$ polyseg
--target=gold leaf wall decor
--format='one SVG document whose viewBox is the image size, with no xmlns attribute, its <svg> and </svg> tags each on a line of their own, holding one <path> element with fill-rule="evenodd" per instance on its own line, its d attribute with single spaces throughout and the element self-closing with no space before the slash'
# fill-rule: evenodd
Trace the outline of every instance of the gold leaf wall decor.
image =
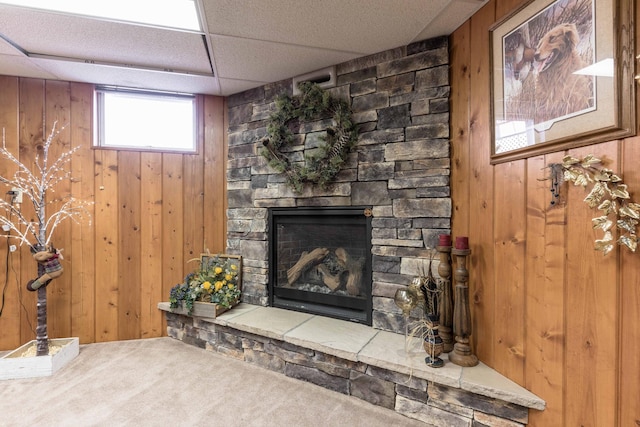
<svg viewBox="0 0 640 427">
<path fill-rule="evenodd" d="M 581 159 L 570 156 L 565 156 L 561 164 L 551 164 L 551 168 L 561 167 L 563 171 L 562 175 L 564 180 L 572 182 L 576 186 L 581 186 L 590 191 L 583 201 L 591 208 L 596 208 L 602 213 L 592 219 L 592 226 L 594 230 L 603 230 L 603 238 L 595 240 L 595 249 L 606 255 L 614 249 L 614 237 L 612 231 L 614 221 L 610 216 L 615 214 L 615 223 L 618 234 L 617 243 L 626 247 L 634 253 L 638 247 L 637 226 L 640 219 L 640 204 L 633 202 L 627 186 L 612 170 L 602 167 L 602 160 L 590 154 Z M 592 188 L 586 188 L 592 184 Z"/>
</svg>

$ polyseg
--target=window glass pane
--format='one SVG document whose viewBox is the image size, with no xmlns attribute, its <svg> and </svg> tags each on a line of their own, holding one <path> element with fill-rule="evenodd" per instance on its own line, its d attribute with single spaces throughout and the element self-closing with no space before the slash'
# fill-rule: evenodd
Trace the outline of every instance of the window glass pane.
<svg viewBox="0 0 640 427">
<path fill-rule="evenodd" d="M 195 97 L 152 93 L 103 90 L 97 90 L 97 125 L 98 129 L 96 145 L 107 148 L 132 148 L 196 152 L 196 143 Z"/>
</svg>

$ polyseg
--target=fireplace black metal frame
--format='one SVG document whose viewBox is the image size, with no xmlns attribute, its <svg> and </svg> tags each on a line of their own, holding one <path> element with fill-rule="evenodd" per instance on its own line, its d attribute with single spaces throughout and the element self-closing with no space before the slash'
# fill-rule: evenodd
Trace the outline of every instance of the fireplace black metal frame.
<svg viewBox="0 0 640 427">
<path fill-rule="evenodd" d="M 365 288 L 365 297 L 361 298 L 331 294 L 324 294 L 277 286 L 277 272 L 275 268 L 270 268 L 268 289 L 270 306 L 332 317 L 364 324 L 372 326 L 372 288 L 371 219 L 369 207 L 355 206 L 357 207 L 324 207 L 302 208 L 269 208 L 269 267 L 277 265 L 277 240 L 274 235 L 278 221 L 285 217 L 287 221 L 292 223 L 308 221 L 310 217 L 316 217 L 317 222 L 323 222 L 330 217 L 352 217 L 354 225 L 366 225 L 365 237 L 369 255 L 365 257 L 364 273 L 362 278 Z M 355 219 L 361 216 L 364 220 Z"/>
</svg>

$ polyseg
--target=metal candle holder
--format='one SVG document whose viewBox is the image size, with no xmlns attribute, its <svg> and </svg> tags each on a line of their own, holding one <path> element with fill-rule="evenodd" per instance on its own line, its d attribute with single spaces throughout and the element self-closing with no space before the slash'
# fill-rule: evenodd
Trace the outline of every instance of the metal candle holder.
<svg viewBox="0 0 640 427">
<path fill-rule="evenodd" d="M 423 344 L 424 348 L 428 355 L 424 360 L 428 367 L 437 368 L 444 366 L 444 361 L 438 357 L 443 352 L 444 344 L 442 339 L 439 334 L 439 320 L 440 298 L 442 291 L 432 273 L 432 265 L 433 255 L 431 255 L 427 274 L 423 283 L 420 287 L 425 299 L 426 331 Z"/>
<path fill-rule="evenodd" d="M 397 306 L 402 310 L 404 316 L 405 324 L 405 339 L 404 341 L 405 353 L 408 352 L 408 343 L 407 345 L 409 316 L 412 309 L 416 307 L 418 302 L 418 298 L 417 294 L 408 288 L 401 288 L 396 291 L 394 297 L 394 301 Z"/>
</svg>

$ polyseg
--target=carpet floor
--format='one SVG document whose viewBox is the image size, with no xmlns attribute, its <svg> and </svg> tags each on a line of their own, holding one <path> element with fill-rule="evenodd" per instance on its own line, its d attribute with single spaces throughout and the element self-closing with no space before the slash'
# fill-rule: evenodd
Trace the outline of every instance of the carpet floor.
<svg viewBox="0 0 640 427">
<path fill-rule="evenodd" d="M 378 406 L 238 360 L 191 346 L 170 338 L 149 339 L 81 345 L 79 356 L 51 377 L 0 381 L 0 426 L 16 427 L 27 426 L 313 426 L 399 426 L 416 427 L 424 424 Z"/>
</svg>

